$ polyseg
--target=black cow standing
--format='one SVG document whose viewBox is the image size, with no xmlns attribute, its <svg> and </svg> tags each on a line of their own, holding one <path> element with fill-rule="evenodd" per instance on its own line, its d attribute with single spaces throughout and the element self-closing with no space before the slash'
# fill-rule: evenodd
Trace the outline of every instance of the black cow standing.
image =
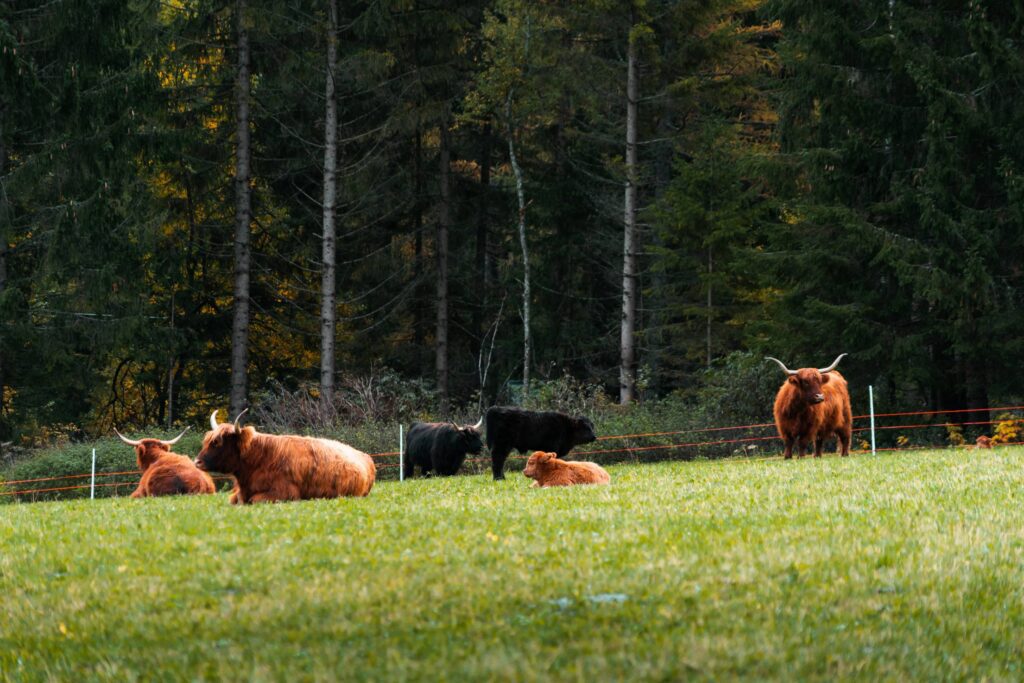
<svg viewBox="0 0 1024 683">
<path fill-rule="evenodd" d="M 504 479 L 503 468 L 507 457 L 513 448 L 522 453 L 532 450 L 555 452 L 559 458 L 564 458 L 574 446 L 596 441 L 593 423 L 587 417 L 573 417 L 560 412 L 548 411 L 543 412 L 523 410 L 519 408 L 495 406 L 489 409 L 485 416 L 487 444 L 491 454 L 493 476 L 495 480 Z"/>
<path fill-rule="evenodd" d="M 428 475 L 432 470 L 440 475 L 449 476 L 456 474 L 463 463 L 467 453 L 477 454 L 481 453 L 483 446 L 479 429 L 482 420 L 477 425 L 461 427 L 452 423 L 430 423 L 414 422 L 409 428 L 406 438 L 406 450 L 404 464 L 404 477 L 409 478 L 414 477 L 414 467 L 419 466 L 423 475 Z"/>
</svg>

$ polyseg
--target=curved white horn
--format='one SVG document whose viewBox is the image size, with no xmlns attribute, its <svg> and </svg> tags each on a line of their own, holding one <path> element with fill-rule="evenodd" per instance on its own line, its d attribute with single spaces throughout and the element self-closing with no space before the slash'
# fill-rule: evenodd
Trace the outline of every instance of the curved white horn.
<svg viewBox="0 0 1024 683">
<path fill-rule="evenodd" d="M 834 370 L 844 356 L 848 355 L 847 353 L 843 353 L 838 356 L 830 366 L 823 368 L 818 369 L 819 372 L 823 374 Z"/>
<path fill-rule="evenodd" d="M 244 408 L 238 415 L 234 421 L 234 427 L 237 432 L 239 428 L 239 423 L 243 415 L 248 412 L 248 408 Z"/>
<path fill-rule="evenodd" d="M 484 421 L 484 419 L 482 415 L 480 419 L 473 427 L 475 429 L 479 429 L 482 425 Z"/>
<path fill-rule="evenodd" d="M 210 421 L 211 429 L 216 430 L 218 427 L 217 418 L 217 414 L 218 410 L 216 408 L 210 416 Z"/>
<path fill-rule="evenodd" d="M 171 440 L 163 440 L 162 443 L 169 446 L 176 444 L 184 435 L 190 428 L 188 425 L 178 436 Z"/>
<path fill-rule="evenodd" d="M 141 444 L 141 440 L 131 440 L 127 438 L 119 432 L 118 432 L 115 427 L 114 431 L 123 442 L 134 447 Z"/>
<path fill-rule="evenodd" d="M 778 364 L 781 369 L 788 375 L 796 375 L 797 371 L 790 370 L 779 360 L 773 357 L 766 357 L 766 360 L 771 360 Z"/>
</svg>

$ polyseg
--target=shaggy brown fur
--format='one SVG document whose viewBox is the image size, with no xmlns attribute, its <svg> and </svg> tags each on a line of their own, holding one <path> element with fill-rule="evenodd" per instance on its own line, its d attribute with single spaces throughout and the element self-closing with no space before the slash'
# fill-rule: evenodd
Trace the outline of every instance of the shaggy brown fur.
<svg viewBox="0 0 1024 683">
<path fill-rule="evenodd" d="M 251 503 L 368 495 L 375 480 L 375 465 L 369 456 L 345 444 L 333 440 L 293 435 L 270 435 L 258 433 L 253 427 L 236 428 L 232 423 L 225 423 L 206 433 L 196 463 L 200 469 L 235 475 L 237 486 L 230 499 L 232 503 Z"/>
<path fill-rule="evenodd" d="M 538 451 L 531 455 L 524 470 L 524 475 L 535 480 L 532 486 L 537 487 L 567 486 L 581 484 L 610 484 L 610 475 L 602 467 L 592 462 L 568 462 L 557 458 L 555 453 Z"/>
<path fill-rule="evenodd" d="M 846 379 L 836 370 L 823 374 L 814 368 L 802 368 L 787 379 L 779 390 L 774 405 L 775 422 L 780 436 L 784 442 L 786 459 L 792 458 L 793 445 L 797 446 L 801 458 L 809 445 L 813 445 L 814 457 L 821 457 L 824 441 L 835 436 L 842 456 L 848 456 L 852 432 L 852 414 Z M 815 402 L 815 396 L 823 396 L 823 400 Z"/>
<path fill-rule="evenodd" d="M 171 452 L 168 445 L 157 439 L 144 439 L 135 447 L 138 465 L 143 474 L 136 490 L 130 496 L 134 498 L 186 494 L 211 494 L 215 492 L 214 482 L 208 474 L 199 470 L 190 458 Z"/>
<path fill-rule="evenodd" d="M 981 435 L 976 440 L 976 447 L 980 449 L 991 449 L 993 444 L 991 438 L 985 435 Z"/>
</svg>

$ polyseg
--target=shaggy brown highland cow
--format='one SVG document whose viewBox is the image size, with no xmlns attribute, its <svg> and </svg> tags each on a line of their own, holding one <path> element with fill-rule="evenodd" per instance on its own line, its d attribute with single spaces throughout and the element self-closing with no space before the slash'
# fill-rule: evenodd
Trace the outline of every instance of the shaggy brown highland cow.
<svg viewBox="0 0 1024 683">
<path fill-rule="evenodd" d="M 189 457 L 171 452 L 170 448 L 186 433 L 187 429 L 172 440 L 166 441 L 150 438 L 138 440 L 131 440 L 114 430 L 123 442 L 134 447 L 136 452 L 138 465 L 143 474 L 138 486 L 130 496 L 134 498 L 157 496 L 191 494 L 211 494 L 215 492 L 214 482 L 208 474 L 199 470 Z"/>
<path fill-rule="evenodd" d="M 338 441 L 294 435 L 271 435 L 258 433 L 252 426 L 240 427 L 238 423 L 245 411 L 231 423 L 217 424 L 215 410 L 211 417 L 211 431 L 206 433 L 196 464 L 202 470 L 232 474 L 236 479 L 237 485 L 230 498 L 231 503 L 255 503 L 349 496 L 366 496 L 374 485 L 376 471 L 374 463 L 368 455 Z"/>
<path fill-rule="evenodd" d="M 580 484 L 610 484 L 610 474 L 594 462 L 568 462 L 557 458 L 555 453 L 538 451 L 531 455 L 524 470 L 524 475 L 535 480 L 531 486 L 536 487 L 570 486 Z"/>
<path fill-rule="evenodd" d="M 848 456 L 852 432 L 852 415 L 847 383 L 841 374 L 834 370 L 845 353 L 837 357 L 831 366 L 822 369 L 808 368 L 789 370 L 780 360 L 770 357 L 766 359 L 776 362 L 788 377 L 778 391 L 774 405 L 775 422 L 785 448 L 784 458 L 790 459 L 795 444 L 801 457 L 809 445 L 813 447 L 815 457 L 821 457 L 824 441 L 835 436 L 842 456 Z"/>
</svg>

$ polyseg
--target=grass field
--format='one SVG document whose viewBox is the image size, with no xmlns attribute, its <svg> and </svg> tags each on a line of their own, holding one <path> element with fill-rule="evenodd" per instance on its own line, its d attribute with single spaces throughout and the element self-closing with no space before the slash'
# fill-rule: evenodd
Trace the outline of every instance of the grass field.
<svg viewBox="0 0 1024 683">
<path fill-rule="evenodd" d="M 116 499 L 11 505 L 0 508 L 0 677 L 4 680 L 520 680 L 837 679 L 1024 679 L 1024 469 L 1022 448 L 991 451 L 943 451 L 816 461 L 736 460 L 613 466 L 611 487 L 537 490 L 518 473 L 498 484 L 480 476 L 382 483 L 367 498 L 236 508 L 224 496 L 142 500 Z"/>
</svg>

